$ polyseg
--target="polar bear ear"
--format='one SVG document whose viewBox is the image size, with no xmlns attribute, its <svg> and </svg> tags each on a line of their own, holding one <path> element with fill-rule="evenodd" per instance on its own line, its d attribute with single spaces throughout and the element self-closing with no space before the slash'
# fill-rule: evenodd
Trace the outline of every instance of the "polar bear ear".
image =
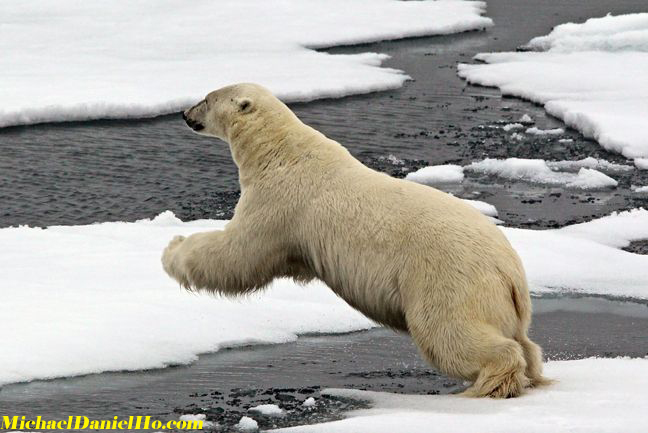
<svg viewBox="0 0 648 433">
<path fill-rule="evenodd" d="M 238 106 L 239 110 L 239 112 L 244 113 L 251 111 L 253 106 L 251 98 L 243 97 L 241 98 L 235 98 L 235 101 Z"/>
</svg>

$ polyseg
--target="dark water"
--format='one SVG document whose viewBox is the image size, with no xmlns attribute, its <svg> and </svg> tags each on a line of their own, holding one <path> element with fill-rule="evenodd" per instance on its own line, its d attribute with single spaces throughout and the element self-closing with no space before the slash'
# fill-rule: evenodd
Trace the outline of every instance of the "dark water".
<svg viewBox="0 0 648 433">
<path fill-rule="evenodd" d="M 490 0 L 487 14 L 497 22 L 493 29 L 450 36 L 423 38 L 330 49 L 331 53 L 382 52 L 393 56 L 384 66 L 405 70 L 413 79 L 400 90 L 291 106 L 303 120 L 348 147 L 352 153 L 373 167 L 401 176 L 405 174 L 377 158 L 392 154 L 407 161 L 408 168 L 417 168 L 426 163 L 465 163 L 485 157 L 527 157 L 553 159 L 575 159 L 592 155 L 615 161 L 623 160 L 570 130 L 567 135 L 576 142 L 561 146 L 556 139 L 529 139 L 521 143 L 509 141 L 504 133 L 483 127 L 518 118 L 527 112 L 543 127 L 559 126 L 560 122 L 545 115 L 543 108 L 515 99 L 501 98 L 497 90 L 469 86 L 455 75 L 457 62 L 469 62 L 474 54 L 484 51 L 513 50 L 533 37 L 548 33 L 554 25 L 569 21 L 582 21 L 588 17 L 648 10 L 646 0 L 544 0 Z M 238 195 L 237 174 L 226 144 L 192 134 L 177 114 L 148 120 L 104 121 L 13 127 L 0 130 L 0 227 L 21 224 L 39 225 L 76 224 L 110 220 L 131 220 L 153 216 L 168 208 L 184 219 L 230 216 Z M 497 206 L 508 225 L 542 227 L 562 225 L 646 203 L 629 189 L 629 184 L 648 184 L 648 172 L 635 171 L 617 176 L 621 186 L 615 190 L 588 193 L 473 177 L 452 192 L 467 198 L 481 198 Z"/>
<path fill-rule="evenodd" d="M 177 419 L 182 413 L 207 413 L 209 419 L 231 428 L 253 406 L 266 403 L 278 404 L 290 412 L 281 420 L 256 416 L 262 428 L 286 425 L 294 425 L 338 418 L 348 409 L 357 407 L 359 403 L 322 398 L 320 390 L 327 387 L 342 387 L 390 392 L 443 394 L 460 391 L 465 387 L 462 382 L 446 377 L 429 368 L 418 354 L 409 337 L 380 328 L 369 331 L 335 336 L 305 336 L 293 343 L 228 350 L 203 356 L 191 366 L 130 373 L 108 373 L 81 377 L 4 386 L 0 391 L 0 407 L 3 413 L 59 419 L 82 414 L 92 419 L 111 419 L 115 415 L 150 415 L 159 420 Z M 547 359 L 576 359 L 593 356 L 648 356 L 648 305 L 587 297 L 583 298 L 548 298 L 534 299 L 535 316 L 531 331 L 532 338 L 543 346 Z M 319 401 L 314 409 L 302 408 L 301 403 L 312 395 Z"/>
</svg>

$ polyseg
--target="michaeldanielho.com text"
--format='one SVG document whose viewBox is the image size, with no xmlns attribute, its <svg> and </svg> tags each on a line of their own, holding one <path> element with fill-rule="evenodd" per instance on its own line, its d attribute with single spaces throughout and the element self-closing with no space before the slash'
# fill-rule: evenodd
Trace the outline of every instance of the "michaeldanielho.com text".
<svg viewBox="0 0 648 433">
<path fill-rule="evenodd" d="M 60 420 L 50 420 L 42 419 L 40 415 L 35 419 L 25 419 L 25 417 L 11 416 L 2 416 L 0 430 L 27 430 L 31 429 L 40 430 L 94 430 L 98 431 L 105 430 L 146 430 L 150 429 L 161 430 L 201 430 L 203 427 L 203 420 L 173 420 L 165 422 L 157 420 L 152 420 L 150 416 L 133 416 L 125 417 L 121 419 L 117 416 L 110 420 L 92 420 L 85 416 L 70 416 L 66 419 Z"/>
</svg>

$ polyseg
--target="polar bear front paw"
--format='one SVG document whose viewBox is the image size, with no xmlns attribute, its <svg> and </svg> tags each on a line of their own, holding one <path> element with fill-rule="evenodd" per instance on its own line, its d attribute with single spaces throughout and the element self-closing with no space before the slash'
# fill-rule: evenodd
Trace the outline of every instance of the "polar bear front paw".
<svg viewBox="0 0 648 433">
<path fill-rule="evenodd" d="M 186 237 L 177 235 L 173 238 L 165 249 L 162 256 L 162 261 L 163 267 L 166 273 L 180 283 L 183 287 L 189 287 L 189 282 L 185 272 L 183 269 L 181 258 L 178 249 Z"/>
</svg>

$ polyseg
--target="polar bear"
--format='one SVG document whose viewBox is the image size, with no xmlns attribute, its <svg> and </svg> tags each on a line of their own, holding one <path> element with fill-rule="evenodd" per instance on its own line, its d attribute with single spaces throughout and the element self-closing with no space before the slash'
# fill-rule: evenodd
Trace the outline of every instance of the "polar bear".
<svg viewBox="0 0 648 433">
<path fill-rule="evenodd" d="M 522 263 L 501 231 L 490 220 L 459 199 L 430 187 L 391 177 L 364 166 L 341 145 L 301 122 L 293 112 L 270 92 L 257 84 L 236 84 L 209 93 L 206 98 L 183 113 L 184 120 L 195 132 L 227 141 L 239 172 L 241 195 L 233 217 L 224 230 L 174 237 L 161 257 L 165 271 L 185 288 L 235 296 L 262 289 L 276 277 L 290 277 L 303 283 L 318 278 L 354 308 L 380 324 L 409 334 L 424 357 L 434 366 L 449 375 L 474 382 L 463 394 L 469 396 L 516 397 L 527 387 L 544 384 L 541 349 L 526 336 L 531 319 L 531 302 Z"/>
</svg>

